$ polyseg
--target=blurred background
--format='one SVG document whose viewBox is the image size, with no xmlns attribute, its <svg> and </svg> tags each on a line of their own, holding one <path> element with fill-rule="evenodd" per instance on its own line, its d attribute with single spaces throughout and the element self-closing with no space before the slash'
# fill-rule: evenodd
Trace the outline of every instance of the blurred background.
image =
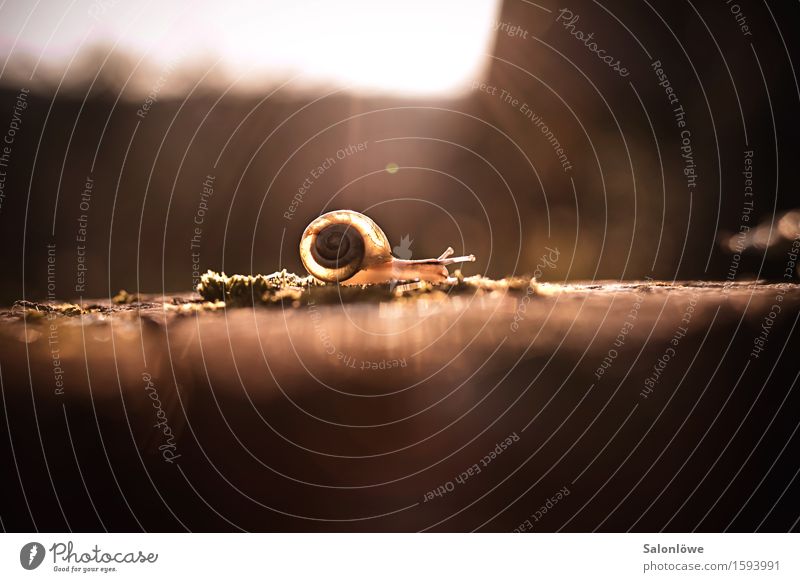
<svg viewBox="0 0 800 582">
<path fill-rule="evenodd" d="M 302 271 L 296 247 L 305 225 L 321 212 L 341 207 L 368 212 L 395 242 L 409 235 L 413 257 L 436 256 L 449 245 L 479 257 L 466 271 L 494 276 L 532 272 L 548 246 L 568 258 L 541 273 L 541 279 L 727 278 L 781 277 L 781 251 L 765 250 L 778 241 L 778 219 L 798 203 L 798 176 L 790 169 L 797 158 L 798 86 L 792 66 L 800 57 L 775 26 L 799 21 L 796 3 L 726 5 L 664 2 L 572 3 L 568 10 L 551 3 L 504 0 L 380 3 L 352 0 L 336 3 L 216 2 L 132 3 L 98 0 L 63 3 L 7 0 L 0 21 L 0 133 L 11 139 L 4 166 L 0 229 L 4 274 L 0 282 L 0 300 L 46 297 L 48 244 L 55 257 L 55 294 L 62 299 L 109 296 L 121 288 L 146 292 L 187 292 L 206 268 L 235 273 Z M 733 269 L 732 254 L 747 201 L 751 228 L 762 222 L 775 228 L 743 241 Z M 752 197 L 745 196 L 745 152 L 752 152 Z M 686 126 L 680 129 L 674 109 L 683 106 Z"/>
</svg>

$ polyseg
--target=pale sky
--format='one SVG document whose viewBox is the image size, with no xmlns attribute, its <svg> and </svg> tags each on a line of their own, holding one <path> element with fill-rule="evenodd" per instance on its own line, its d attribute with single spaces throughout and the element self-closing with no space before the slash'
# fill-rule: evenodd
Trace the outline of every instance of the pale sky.
<svg viewBox="0 0 800 582">
<path fill-rule="evenodd" d="M 381 2 L 376 0 L 298 1 L 274 0 L 241 1 L 197 0 L 162 1 L 98 0 L 55 1 L 7 0 L 0 9 L 0 58 L 6 83 L 9 75 L 60 76 L 71 59 L 78 63 L 86 48 L 100 48 L 104 55 L 115 45 L 114 54 L 130 55 L 136 63 L 142 55 L 153 70 L 177 59 L 178 65 L 206 69 L 221 58 L 216 72 L 231 80 L 243 76 L 243 85 L 268 86 L 299 74 L 298 84 L 331 84 L 360 90 L 415 95 L 442 95 L 465 89 L 466 84 L 482 75 L 494 38 L 499 0 L 404 0 L 400 2 Z"/>
</svg>

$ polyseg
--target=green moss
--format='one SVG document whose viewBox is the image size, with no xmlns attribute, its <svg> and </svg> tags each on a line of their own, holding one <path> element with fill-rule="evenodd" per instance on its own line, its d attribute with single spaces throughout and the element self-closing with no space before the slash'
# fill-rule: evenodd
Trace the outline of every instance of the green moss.
<svg viewBox="0 0 800 582">
<path fill-rule="evenodd" d="M 496 280 L 478 276 L 464 277 L 458 269 L 450 280 L 442 283 L 416 282 L 397 284 L 388 283 L 354 286 L 347 286 L 323 283 L 310 276 L 302 277 L 284 270 L 267 275 L 227 275 L 209 271 L 202 276 L 196 291 L 207 301 L 224 301 L 227 306 L 251 305 L 257 303 L 269 305 L 280 304 L 298 306 L 310 303 L 347 303 L 361 301 L 384 301 L 410 299 L 431 295 L 465 294 L 508 290 L 515 291 L 525 290 L 533 281 L 527 277 L 514 277 Z"/>
<path fill-rule="evenodd" d="M 524 292 L 530 287 L 534 294 L 547 294 L 529 277 L 512 277 L 496 280 L 478 276 L 464 277 L 458 269 L 446 283 L 415 282 L 387 283 L 356 286 L 348 286 L 324 283 L 310 276 L 300 276 L 283 270 L 267 275 L 228 275 L 211 271 L 204 274 L 196 289 L 202 300 L 182 294 L 173 297 L 141 296 L 121 290 L 107 303 L 79 305 L 71 303 L 42 303 L 23 300 L 15 302 L 10 311 L 0 312 L 0 316 L 25 319 L 30 321 L 43 320 L 49 315 L 72 317 L 116 314 L 169 313 L 177 315 L 188 315 L 198 312 L 210 312 L 230 307 L 259 305 L 299 307 L 310 304 L 331 304 L 364 302 L 413 301 L 421 299 L 442 300 L 454 295 L 467 295 L 500 292 Z"/>
<path fill-rule="evenodd" d="M 39 319 L 44 317 L 48 314 L 54 314 L 70 316 L 77 316 L 86 312 L 78 305 L 69 303 L 53 304 L 40 303 L 24 300 L 20 300 L 15 302 L 11 309 L 12 313 L 21 315 L 27 319 Z"/>
<path fill-rule="evenodd" d="M 272 303 L 286 299 L 296 300 L 308 288 L 326 285 L 309 276 L 303 277 L 288 273 L 285 269 L 268 275 L 236 275 L 228 276 L 224 273 L 219 273 L 209 270 L 202 276 L 196 290 L 206 301 L 224 301 L 228 304 L 250 304 L 261 301 L 267 303 Z"/>
<path fill-rule="evenodd" d="M 140 300 L 139 296 L 135 294 L 128 293 L 125 289 L 121 289 L 112 299 L 112 303 L 119 305 L 129 304 L 139 302 Z"/>
</svg>

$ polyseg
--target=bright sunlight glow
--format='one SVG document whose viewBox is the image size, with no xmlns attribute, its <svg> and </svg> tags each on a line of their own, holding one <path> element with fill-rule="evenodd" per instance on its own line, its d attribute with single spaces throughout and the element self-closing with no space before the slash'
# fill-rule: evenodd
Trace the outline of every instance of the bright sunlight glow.
<svg viewBox="0 0 800 582">
<path fill-rule="evenodd" d="M 79 48 L 104 47 L 130 53 L 136 61 L 143 55 L 157 65 L 179 61 L 179 66 L 210 67 L 214 62 L 227 79 L 244 78 L 243 84 L 259 88 L 294 78 L 292 86 L 331 85 L 355 92 L 371 92 L 418 96 L 453 95 L 482 74 L 493 41 L 500 0 L 404 0 L 396 3 L 384 0 L 257 0 L 249 1 L 183 0 L 179 2 L 133 2 L 109 0 L 77 0 L 70 8 L 68 3 L 34 5 L 20 0 L 9 0 L 0 27 L 0 52 L 9 53 L 13 42 L 10 32 L 23 30 L 13 51 L 25 51 L 35 59 L 42 59 L 40 74 L 59 66 L 63 68 Z M 31 9 L 37 12 L 22 29 Z"/>
</svg>

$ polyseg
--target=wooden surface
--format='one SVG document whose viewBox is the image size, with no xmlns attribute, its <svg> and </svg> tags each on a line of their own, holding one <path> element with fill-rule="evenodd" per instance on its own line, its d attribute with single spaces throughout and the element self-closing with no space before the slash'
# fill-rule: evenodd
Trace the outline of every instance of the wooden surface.
<svg viewBox="0 0 800 582">
<path fill-rule="evenodd" d="M 73 316 L 49 313 L 30 303 L 4 312 L 0 326 L 3 403 L 9 429 L 2 444 L 2 461 L 11 493 L 2 504 L 6 529 L 73 529 L 162 530 L 514 530 L 565 486 L 571 493 L 533 524 L 537 530 L 627 530 L 752 529 L 764 514 L 764 504 L 778 504 L 762 527 L 784 531 L 797 511 L 798 445 L 787 438 L 800 416 L 794 385 L 798 368 L 796 325 L 800 295 L 798 285 L 734 285 L 641 283 L 558 286 L 544 284 L 525 290 L 449 295 L 433 293 L 395 301 L 318 305 L 227 308 L 182 298 L 147 298 L 142 304 L 114 305 L 107 301 L 87 302 Z M 460 482 L 453 479 L 477 465 L 511 434 L 519 437 L 477 473 Z"/>
</svg>

